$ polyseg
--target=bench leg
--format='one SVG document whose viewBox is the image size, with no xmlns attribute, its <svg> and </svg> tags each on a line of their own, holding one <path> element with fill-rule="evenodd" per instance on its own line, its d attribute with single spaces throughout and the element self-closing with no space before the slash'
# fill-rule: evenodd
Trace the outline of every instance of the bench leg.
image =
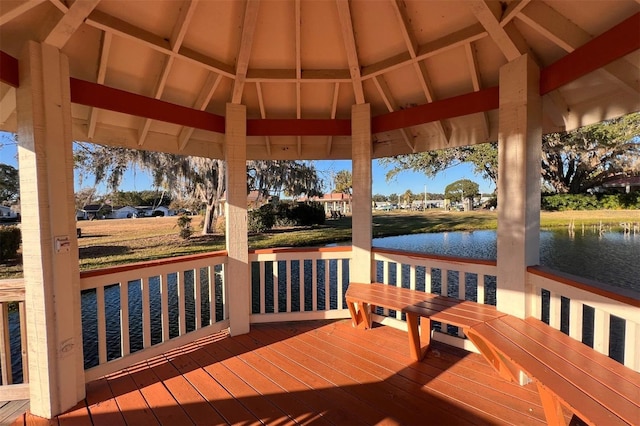
<svg viewBox="0 0 640 426">
<path fill-rule="evenodd" d="M 347 305 L 352 319 L 352 325 L 355 327 L 368 329 L 372 327 L 372 322 L 370 308 L 369 304 L 362 302 L 358 302 L 358 307 L 356 307 L 356 303 L 352 301 L 347 301 Z"/>
<path fill-rule="evenodd" d="M 537 381 L 537 386 L 546 418 L 547 424 L 551 426 L 557 426 L 566 425 L 566 423 L 563 414 L 562 407 L 557 397 L 545 387 L 538 382 Z"/>
<path fill-rule="evenodd" d="M 421 345 L 420 334 L 418 328 L 418 315 L 411 313 L 406 313 L 406 320 L 408 329 L 409 341 L 409 349 L 411 358 L 417 361 L 421 360 L 423 356 Z"/>
</svg>

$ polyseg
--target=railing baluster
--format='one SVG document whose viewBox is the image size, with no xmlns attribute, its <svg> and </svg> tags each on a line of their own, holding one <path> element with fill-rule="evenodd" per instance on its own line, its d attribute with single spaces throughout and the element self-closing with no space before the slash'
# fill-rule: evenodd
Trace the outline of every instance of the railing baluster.
<svg viewBox="0 0 640 426">
<path fill-rule="evenodd" d="M 202 325 L 202 312 L 201 308 L 202 298 L 201 293 L 202 289 L 201 284 L 201 268 L 194 268 L 194 284 L 193 288 L 194 300 L 194 319 L 195 323 L 194 326 L 194 330 L 198 330 Z"/>
<path fill-rule="evenodd" d="M 121 356 L 127 356 L 130 352 L 129 329 L 129 320 L 128 297 L 128 281 L 124 281 L 120 283 L 120 315 L 121 325 L 120 323 L 121 331 Z"/>
<path fill-rule="evenodd" d="M 278 273 L 279 265 L 279 261 L 272 261 L 272 279 L 273 287 L 272 291 L 273 295 L 273 313 L 279 313 L 279 292 L 278 294 L 279 286 L 279 277 Z"/>
<path fill-rule="evenodd" d="M 458 283 L 458 298 L 461 300 L 466 300 L 466 281 L 467 273 L 465 272 L 459 272 L 458 275 L 457 279 Z M 463 332 L 462 328 L 458 327 L 458 329 L 457 333 L 459 337 L 464 338 L 465 336 L 464 332 Z"/>
<path fill-rule="evenodd" d="M 162 328 L 163 342 L 169 340 L 170 336 L 169 311 L 168 304 L 169 300 L 168 287 L 168 274 L 164 274 L 160 276 L 161 284 L 161 308 Z"/>
<path fill-rule="evenodd" d="M 325 272 L 325 278 L 324 282 L 325 288 L 325 311 L 331 310 L 330 309 L 330 260 L 326 259 L 328 260 L 323 260 Z"/>
<path fill-rule="evenodd" d="M 343 272 L 342 268 L 343 260 L 341 259 L 337 259 L 337 274 L 336 272 L 337 278 L 337 309 L 343 309 L 343 280 L 342 276 Z"/>
<path fill-rule="evenodd" d="M 603 354 L 608 355 L 609 353 L 610 322 L 610 314 L 600 309 L 595 309 L 594 330 L 593 336 L 594 340 L 594 349 Z"/>
<path fill-rule="evenodd" d="M 431 293 L 432 291 L 432 270 L 430 266 L 425 266 L 425 292 L 427 293 Z"/>
<path fill-rule="evenodd" d="M 292 281 L 291 277 L 292 273 L 292 269 L 293 269 L 291 260 L 287 260 L 285 263 L 286 285 L 286 295 L 287 293 L 286 302 L 286 312 L 292 312 L 291 300 L 292 302 Z"/>
<path fill-rule="evenodd" d="M 226 289 L 227 288 L 226 283 L 227 283 L 226 276 L 226 268 L 225 264 L 221 264 L 221 270 L 220 274 L 221 280 L 221 287 L 223 306 L 223 319 L 228 319 L 228 293 Z"/>
<path fill-rule="evenodd" d="M 317 262 L 316 258 L 311 260 L 312 264 L 312 311 L 317 311 L 318 309 L 317 292 L 318 285 L 317 274 Z"/>
<path fill-rule="evenodd" d="M 409 268 L 409 278 L 410 280 L 409 285 L 411 290 L 415 290 L 416 288 L 416 275 L 417 273 L 415 264 L 411 264 Z"/>
<path fill-rule="evenodd" d="M 25 302 L 21 300 L 18 304 L 19 311 L 19 315 L 21 339 L 21 353 L 22 361 L 23 383 L 28 383 L 29 381 L 28 355 L 27 340 L 26 319 Z"/>
<path fill-rule="evenodd" d="M 8 312 L 8 303 L 4 302 L 0 302 L 0 334 L 1 332 L 0 341 L 0 364 L 2 383 L 4 385 L 12 384 L 12 374 L 10 342 Z"/>
<path fill-rule="evenodd" d="M 211 265 L 207 267 L 208 287 L 208 293 L 209 315 L 209 321 L 208 325 L 213 324 L 216 320 L 217 313 L 216 309 L 215 298 L 215 290 L 216 286 L 215 283 L 215 275 L 216 273 L 215 269 L 215 265 Z"/>
<path fill-rule="evenodd" d="M 105 303 L 104 286 L 100 284 L 100 286 L 96 288 L 97 323 L 98 341 L 98 347 L 99 363 L 102 364 L 107 362 L 106 335 L 106 322 Z"/>
<path fill-rule="evenodd" d="M 266 270 L 266 262 L 264 263 L 259 263 L 259 285 L 260 293 L 259 291 L 260 303 L 260 313 L 262 314 L 266 313 L 266 273 L 265 268 Z"/>
<path fill-rule="evenodd" d="M 640 342 L 640 325 L 630 320 L 626 320 L 625 325 L 625 334 L 624 361 L 624 365 L 637 371 L 640 371 L 640 355 L 638 347 L 638 342 Z"/>
<path fill-rule="evenodd" d="M 582 341 L 583 333 L 583 304 L 575 299 L 570 299 L 569 310 L 570 308 L 569 323 L 569 336 L 579 341 Z"/>
<path fill-rule="evenodd" d="M 150 277 L 145 277 L 142 281 L 141 285 L 142 301 L 142 308 L 143 348 L 147 348 L 151 346 L 151 329 L 150 312 L 151 308 L 150 303 Z"/>
<path fill-rule="evenodd" d="M 476 299 L 477 303 L 484 304 L 485 302 L 485 275 L 481 273 L 477 274 L 477 284 Z"/>
<path fill-rule="evenodd" d="M 441 269 L 441 290 L 440 294 L 443 296 L 448 296 L 448 269 Z"/>
<path fill-rule="evenodd" d="M 402 287 L 402 265 L 399 261 L 396 264 L 396 287 Z M 400 311 L 396 311 L 395 315 L 396 319 L 401 320 L 402 318 L 402 312 Z"/>
<path fill-rule="evenodd" d="M 182 270 L 177 276 L 177 282 L 178 304 L 178 314 L 179 336 L 186 334 L 186 293 L 185 295 L 186 288 L 185 284 L 186 278 L 186 271 Z"/>
<path fill-rule="evenodd" d="M 553 328 L 559 330 L 561 327 L 561 296 L 556 292 L 550 290 L 549 309 L 549 325 Z"/>
</svg>

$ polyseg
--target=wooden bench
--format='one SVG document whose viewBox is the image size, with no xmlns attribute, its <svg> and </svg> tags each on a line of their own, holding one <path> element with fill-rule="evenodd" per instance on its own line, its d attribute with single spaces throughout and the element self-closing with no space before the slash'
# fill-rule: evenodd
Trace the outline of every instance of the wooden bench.
<svg viewBox="0 0 640 426">
<path fill-rule="evenodd" d="M 420 360 L 429 344 L 431 328 L 431 321 L 440 321 L 466 330 L 473 326 L 504 315 L 496 310 L 495 307 L 418 291 L 377 283 L 370 284 L 350 283 L 345 296 L 345 298 L 355 327 L 371 328 L 371 308 L 377 306 L 402 312 L 406 315 L 406 320 L 408 329 L 410 354 L 413 359 Z M 421 334 L 425 347 L 421 346 Z"/>
<path fill-rule="evenodd" d="M 548 424 L 565 424 L 561 406 L 566 407 L 587 423 L 597 425 L 640 424 L 640 374 L 533 318 L 523 320 L 497 311 L 494 307 L 377 283 L 370 284 L 350 283 L 346 296 L 354 327 L 371 328 L 371 310 L 375 305 L 405 313 L 408 327 L 410 355 L 418 361 L 423 355 L 419 330 L 419 320 L 423 339 L 428 347 L 431 325 L 431 321 L 439 321 L 460 327 L 487 360 L 505 379 L 520 382 L 521 371 L 536 384 Z"/>
</svg>

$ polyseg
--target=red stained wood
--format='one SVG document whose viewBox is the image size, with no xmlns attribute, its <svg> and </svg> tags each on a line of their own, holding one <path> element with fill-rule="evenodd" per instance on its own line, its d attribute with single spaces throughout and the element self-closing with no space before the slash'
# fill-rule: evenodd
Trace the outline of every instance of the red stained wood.
<svg viewBox="0 0 640 426">
<path fill-rule="evenodd" d="M 19 71 L 18 60 L 12 56 L 0 50 L 0 81 L 10 85 L 17 88 L 19 85 Z"/>
<path fill-rule="evenodd" d="M 91 414 L 94 425 L 98 426 L 102 425 L 107 426 L 111 426 L 126 425 L 124 418 L 119 409 L 107 380 L 103 378 L 87 384 L 87 402 L 88 408 Z"/>
<path fill-rule="evenodd" d="M 347 119 L 249 119 L 247 122 L 247 136 L 351 136 L 351 120 Z"/>
</svg>

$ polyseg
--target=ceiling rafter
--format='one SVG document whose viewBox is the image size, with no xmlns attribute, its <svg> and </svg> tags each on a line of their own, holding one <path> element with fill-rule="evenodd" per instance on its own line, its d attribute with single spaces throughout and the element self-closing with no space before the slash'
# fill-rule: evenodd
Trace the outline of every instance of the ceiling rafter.
<svg viewBox="0 0 640 426">
<path fill-rule="evenodd" d="M 339 91 L 340 83 L 334 83 L 334 91 L 332 100 L 331 113 L 331 120 L 335 119 L 337 112 L 337 107 L 339 96 Z M 330 156 L 332 147 L 333 136 L 328 136 L 327 143 L 327 151 L 326 149 L 327 156 Z"/>
<path fill-rule="evenodd" d="M 415 58 L 412 58 L 410 52 L 405 52 L 364 67 L 362 70 L 362 76 L 363 80 L 400 68 L 436 55 L 471 42 L 479 40 L 488 36 L 488 34 L 482 25 L 479 23 L 454 32 L 445 36 L 422 45 L 418 46 Z"/>
<path fill-rule="evenodd" d="M 414 33 L 411 30 L 411 26 L 410 24 L 411 20 L 408 14 L 404 0 L 390 0 L 393 9 L 400 23 L 400 29 L 409 53 L 412 59 L 416 58 L 419 47 L 419 45 Z"/>
<path fill-rule="evenodd" d="M 357 104 L 361 104 L 365 103 L 361 72 L 357 51 L 352 19 L 349 4 L 347 0 L 336 0 L 341 29 L 342 36 L 347 56 L 351 78 L 352 79 L 355 98 Z"/>
<path fill-rule="evenodd" d="M 262 87 L 260 82 L 256 82 L 256 88 L 258 100 L 260 115 L 262 119 L 266 119 L 266 112 L 264 104 L 264 100 L 263 96 Z M 265 142 L 267 153 L 270 157 L 271 153 L 271 142 L 269 136 L 265 136 Z"/>
<path fill-rule="evenodd" d="M 181 6 L 180 11 L 173 28 L 171 37 L 169 41 L 172 53 L 176 53 L 180 48 L 198 1 L 186 0 Z M 176 56 L 174 54 L 166 55 L 154 92 L 154 99 L 161 99 L 163 93 Z M 152 122 L 150 119 L 145 119 L 138 132 L 138 145 L 142 146 L 145 141 Z"/>
<path fill-rule="evenodd" d="M 232 94 L 231 102 L 235 104 L 240 104 L 246 78 L 249 61 L 257 19 L 260 2 L 259 0 L 248 0 L 246 5 L 239 51 L 237 57 L 235 73 L 235 79 Z"/>
<path fill-rule="evenodd" d="M 193 109 L 196 109 L 200 111 L 204 111 L 210 103 L 211 99 L 222 79 L 222 75 L 210 72 L 205 83 L 199 92 L 198 96 L 193 105 Z M 184 150 L 195 129 L 191 127 L 184 126 L 180 131 L 178 137 L 178 147 L 180 151 Z"/>
<path fill-rule="evenodd" d="M 523 8 L 529 4 L 532 0 L 513 0 L 508 6 L 504 12 L 501 20 L 500 25 L 504 27 L 506 25 L 514 19 Z"/>
<path fill-rule="evenodd" d="M 98 10 L 94 10 L 87 19 L 86 23 L 94 27 L 113 34 L 145 45 L 150 48 L 167 55 L 175 55 L 185 60 L 199 65 L 209 70 L 230 78 L 235 78 L 235 72 L 232 66 L 208 57 L 185 47 L 181 47 L 176 54 L 173 52 L 170 42 L 161 37 L 116 18 Z"/>
<path fill-rule="evenodd" d="M 378 76 L 373 79 L 373 81 L 387 108 L 389 112 L 393 112 L 399 109 L 399 107 L 397 103 L 393 97 L 386 81 L 383 76 Z M 403 128 L 399 130 L 404 141 L 411 150 L 412 152 L 416 153 L 415 146 L 415 138 L 410 134 L 406 128 Z"/>
<path fill-rule="evenodd" d="M 61 18 L 44 38 L 44 43 L 51 45 L 61 50 L 101 0 L 77 0 L 65 13 Z"/>
<path fill-rule="evenodd" d="M 512 61 L 522 54 L 507 32 L 500 24 L 500 23 L 488 5 L 484 0 L 469 0 L 468 4 L 470 9 L 489 34 L 508 61 Z"/>
<path fill-rule="evenodd" d="M 481 77 L 478 65 L 477 59 L 476 52 L 471 42 L 465 46 L 465 50 L 472 80 L 472 83 L 474 92 L 480 91 L 482 87 L 481 82 Z M 484 139 L 488 139 L 490 134 L 490 127 L 488 115 L 485 111 L 483 114 Z"/>
<path fill-rule="evenodd" d="M 0 16 L 0 26 L 14 19 L 27 12 L 33 8 L 44 2 L 46 0 L 30 0 L 21 3 L 17 6 L 7 11 Z"/>
<path fill-rule="evenodd" d="M 101 51 L 98 69 L 98 73 L 96 82 L 101 85 L 105 82 L 109 54 L 113 35 L 107 32 L 103 32 L 102 40 Z M 89 118 L 88 133 L 87 135 L 90 140 L 94 138 L 96 127 L 99 111 L 96 107 L 91 107 Z"/>
<path fill-rule="evenodd" d="M 435 102 L 436 98 L 433 92 L 433 87 L 428 74 L 425 63 L 423 61 L 414 63 L 414 67 L 416 71 L 421 86 L 428 103 Z M 433 123 L 437 130 L 447 143 L 450 139 L 451 135 L 451 130 L 448 124 L 443 120 L 438 120 Z"/>
<path fill-rule="evenodd" d="M 66 4 L 61 1 L 63 0 L 50 0 L 51 3 L 62 12 L 65 13 L 67 12 L 68 8 Z"/>
<path fill-rule="evenodd" d="M 583 45 L 593 38 L 589 33 L 546 4 L 539 2 L 534 2 L 518 16 L 518 19 L 525 23 L 550 41 L 569 53 L 573 52 L 577 48 Z M 616 62 L 606 65 L 599 73 L 605 73 L 622 88 L 636 95 L 640 90 L 640 84 L 637 78 L 639 68 L 623 59 L 622 62 Z"/>
</svg>

